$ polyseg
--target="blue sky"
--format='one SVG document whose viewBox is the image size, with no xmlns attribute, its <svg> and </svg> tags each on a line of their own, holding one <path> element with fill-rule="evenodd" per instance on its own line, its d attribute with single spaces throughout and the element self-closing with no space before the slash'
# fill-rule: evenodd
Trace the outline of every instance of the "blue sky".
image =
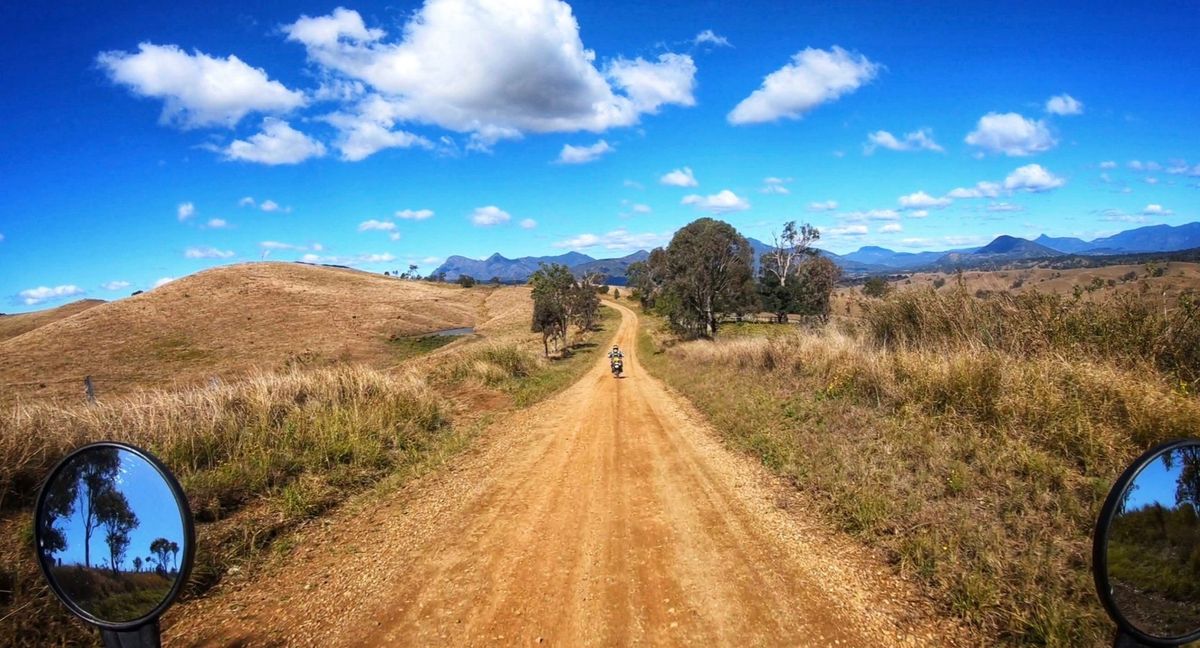
<svg viewBox="0 0 1200 648">
<path fill-rule="evenodd" d="M 1098 7 L 1094 4 L 840 3 L 834 6 L 765 2 L 652 3 L 432 0 L 427 3 L 203 3 L 164 11 L 147 3 L 104 8 L 6 6 L 0 118 L 0 311 L 20 313 L 87 296 L 110 299 L 215 265 L 263 258 L 347 263 L 378 272 L 416 263 L 427 273 L 448 255 L 541 255 L 575 249 L 602 258 L 664 243 L 675 229 L 700 216 L 717 215 L 751 236 L 766 238 L 786 220 L 810 221 L 823 231 L 822 246 L 842 254 L 869 243 L 910 251 L 983 243 L 997 234 L 1095 237 L 1146 224 L 1200 220 L 1200 49 L 1200 10 L 1188 2 Z"/>
</svg>

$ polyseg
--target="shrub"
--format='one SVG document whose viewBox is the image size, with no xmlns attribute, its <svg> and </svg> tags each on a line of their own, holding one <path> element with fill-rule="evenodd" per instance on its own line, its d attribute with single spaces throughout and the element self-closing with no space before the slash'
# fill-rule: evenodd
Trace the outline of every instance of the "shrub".
<svg viewBox="0 0 1200 648">
<path fill-rule="evenodd" d="M 890 290 L 890 286 L 884 277 L 872 277 L 867 279 L 862 288 L 863 294 L 869 297 L 881 298 L 887 295 Z"/>
</svg>

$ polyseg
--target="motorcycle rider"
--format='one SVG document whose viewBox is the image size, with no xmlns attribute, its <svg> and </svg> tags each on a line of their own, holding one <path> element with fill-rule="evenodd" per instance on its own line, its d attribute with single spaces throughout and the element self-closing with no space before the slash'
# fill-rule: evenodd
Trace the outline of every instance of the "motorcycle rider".
<svg viewBox="0 0 1200 648">
<path fill-rule="evenodd" d="M 617 372 L 623 371 L 623 354 L 619 348 L 618 345 L 614 344 L 608 355 L 610 361 L 610 365 L 613 369 L 615 376 Z M 618 369 L 617 364 L 620 363 L 620 368 Z"/>
</svg>

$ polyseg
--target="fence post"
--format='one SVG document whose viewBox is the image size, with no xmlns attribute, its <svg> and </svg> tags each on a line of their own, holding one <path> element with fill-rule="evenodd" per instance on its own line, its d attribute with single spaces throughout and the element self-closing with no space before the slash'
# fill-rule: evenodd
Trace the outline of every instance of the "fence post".
<svg viewBox="0 0 1200 648">
<path fill-rule="evenodd" d="M 91 375 L 85 376 L 84 383 L 85 393 L 88 403 L 94 405 L 96 402 L 94 386 Z"/>
</svg>

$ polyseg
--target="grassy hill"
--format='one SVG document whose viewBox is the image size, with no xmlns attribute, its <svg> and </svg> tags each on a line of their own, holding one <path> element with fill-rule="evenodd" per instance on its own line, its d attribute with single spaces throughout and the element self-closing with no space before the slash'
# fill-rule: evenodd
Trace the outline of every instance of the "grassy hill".
<svg viewBox="0 0 1200 648">
<path fill-rule="evenodd" d="M 75 398 L 82 393 L 81 380 L 91 374 L 101 397 L 126 393 L 138 387 L 168 387 L 242 376 L 252 369 L 274 369 L 297 364 L 324 365 L 347 361 L 387 367 L 397 351 L 389 339 L 475 325 L 486 293 L 443 284 L 399 280 L 351 270 L 282 263 L 256 263 L 227 266 L 200 272 L 131 298 L 79 309 L 79 302 L 50 311 L 0 318 L 0 325 L 18 317 L 30 329 L 0 342 L 0 404 L 19 398 Z"/>
<path fill-rule="evenodd" d="M 104 300 L 86 299 L 73 302 L 57 307 L 34 312 L 0 316 L 0 341 L 4 341 L 53 322 L 73 316 L 90 308 L 104 304 Z"/>
</svg>

